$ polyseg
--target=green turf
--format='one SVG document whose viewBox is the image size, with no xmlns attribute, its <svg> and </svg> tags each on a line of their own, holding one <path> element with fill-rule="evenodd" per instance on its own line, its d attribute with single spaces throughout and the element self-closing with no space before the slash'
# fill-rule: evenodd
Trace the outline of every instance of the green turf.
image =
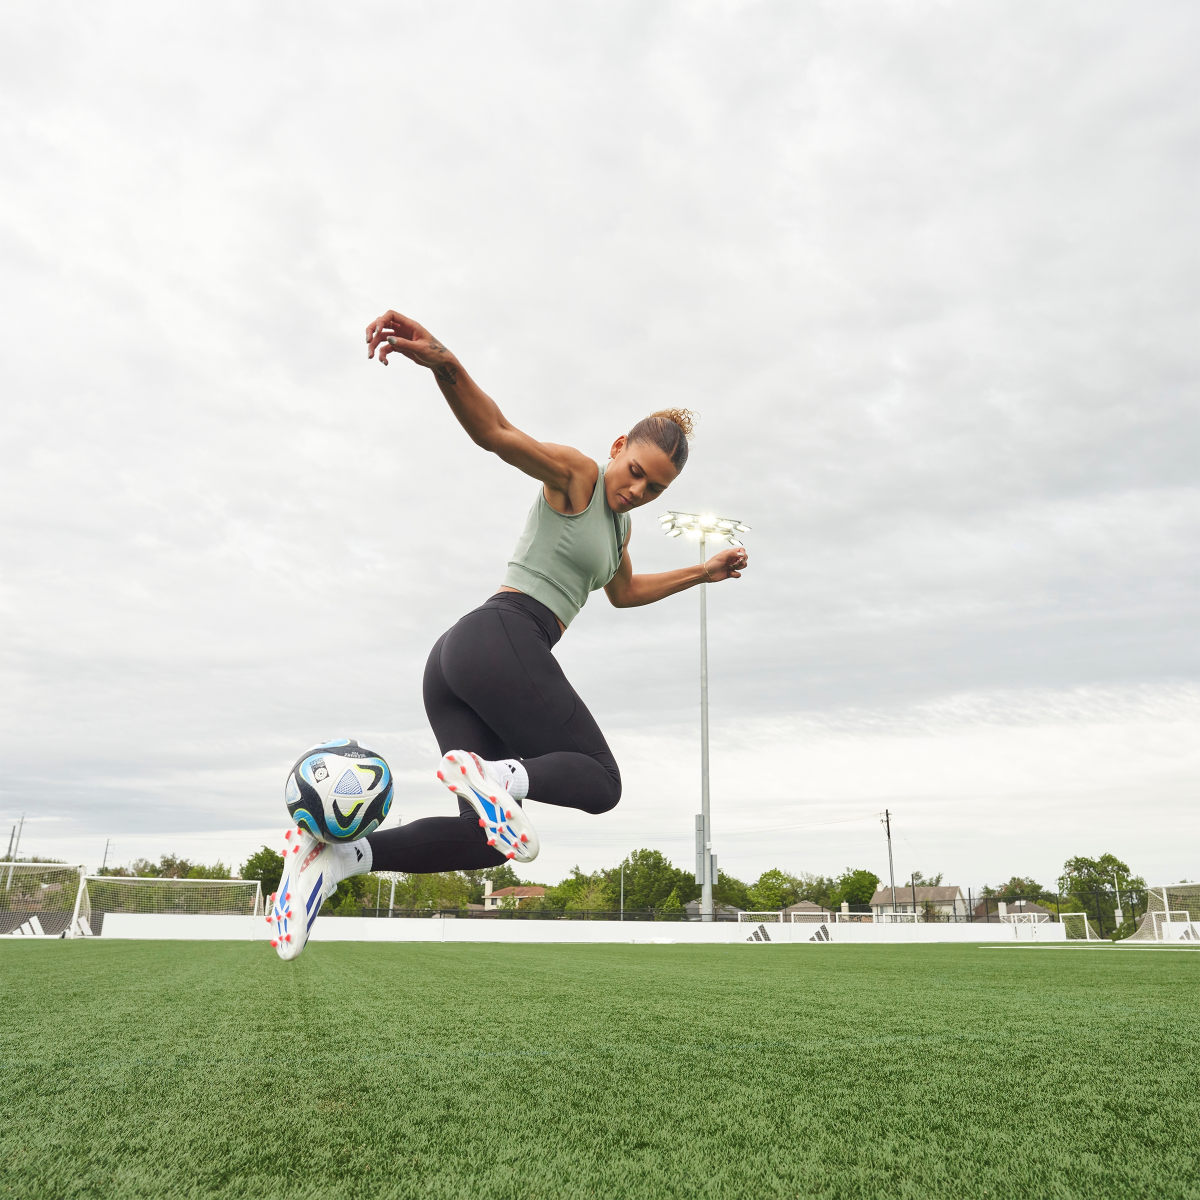
<svg viewBox="0 0 1200 1200">
<path fill-rule="evenodd" d="M 288 965 L 259 944 L 95 941 L 0 944 L 0 1197 L 364 1197 L 713 1197 L 1062 1198 L 1200 1197 L 1200 955 L 1091 950 L 1001 951 L 972 947 L 317 945 Z"/>
</svg>

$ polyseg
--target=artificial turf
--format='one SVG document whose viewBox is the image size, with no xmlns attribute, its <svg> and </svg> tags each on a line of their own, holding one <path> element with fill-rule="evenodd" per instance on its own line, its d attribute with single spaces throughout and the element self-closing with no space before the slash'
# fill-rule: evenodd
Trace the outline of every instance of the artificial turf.
<svg viewBox="0 0 1200 1200">
<path fill-rule="evenodd" d="M 317 943 L 290 965 L 256 944 L 99 941 L 0 944 L 0 1197 L 444 1198 L 605 1197 L 1037 1198 L 1200 1198 L 1200 954 L 1130 953 L 1113 948 L 1011 951 L 955 946 L 529 946 Z"/>
</svg>

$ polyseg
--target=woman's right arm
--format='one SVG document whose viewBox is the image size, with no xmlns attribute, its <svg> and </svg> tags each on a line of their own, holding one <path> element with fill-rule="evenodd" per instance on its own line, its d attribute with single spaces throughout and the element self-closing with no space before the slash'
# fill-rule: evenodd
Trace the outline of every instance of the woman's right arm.
<svg viewBox="0 0 1200 1200">
<path fill-rule="evenodd" d="M 585 482 L 589 467 L 596 465 L 576 448 L 540 442 L 509 423 L 494 400 L 476 384 L 451 351 L 416 322 L 391 310 L 367 326 L 368 357 L 377 357 L 386 367 L 389 353 L 395 352 L 431 370 L 454 416 L 476 444 L 545 484 L 547 488 L 568 498 L 584 484 L 589 497 L 595 481 Z"/>
</svg>

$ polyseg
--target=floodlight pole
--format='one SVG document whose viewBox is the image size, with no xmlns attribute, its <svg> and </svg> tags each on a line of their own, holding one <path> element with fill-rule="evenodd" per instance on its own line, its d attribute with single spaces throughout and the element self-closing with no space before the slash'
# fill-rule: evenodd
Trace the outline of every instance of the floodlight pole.
<svg viewBox="0 0 1200 1200">
<path fill-rule="evenodd" d="M 707 581 L 700 582 L 701 788 L 701 813 L 697 816 L 696 837 L 696 881 L 701 887 L 700 914 L 702 921 L 711 922 L 714 918 L 713 887 L 717 880 L 716 856 L 712 852 L 709 775 L 708 667 L 707 646 Z M 699 539 L 701 566 L 707 561 L 707 539 L 710 535 L 736 546 L 742 544 L 738 535 L 750 529 L 739 521 L 707 514 L 668 512 L 659 519 L 664 533 L 674 538 L 684 533 Z"/>
<path fill-rule="evenodd" d="M 708 690 L 707 623 L 707 582 L 700 584 L 700 681 L 701 703 L 701 811 L 704 853 L 700 913 L 702 922 L 711 922 L 713 918 L 712 837 L 710 811 Z M 702 565 L 706 562 L 706 534 L 702 527 L 700 539 L 700 561 Z"/>
</svg>

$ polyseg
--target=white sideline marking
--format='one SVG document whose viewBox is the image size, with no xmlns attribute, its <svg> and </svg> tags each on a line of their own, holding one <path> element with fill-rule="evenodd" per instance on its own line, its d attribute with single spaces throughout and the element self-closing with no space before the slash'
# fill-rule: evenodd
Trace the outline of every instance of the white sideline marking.
<svg viewBox="0 0 1200 1200">
<path fill-rule="evenodd" d="M 1056 950 L 1060 949 L 1083 950 L 1112 950 L 1121 949 L 1130 950 L 1200 952 L 1200 945 L 1186 946 L 1139 944 L 1124 946 L 1119 943 L 1104 943 L 1088 945 L 1086 941 L 1082 944 L 1051 944 L 1035 945 L 1031 944 L 1019 945 L 978 945 L 978 949 L 1001 950 Z"/>
</svg>

